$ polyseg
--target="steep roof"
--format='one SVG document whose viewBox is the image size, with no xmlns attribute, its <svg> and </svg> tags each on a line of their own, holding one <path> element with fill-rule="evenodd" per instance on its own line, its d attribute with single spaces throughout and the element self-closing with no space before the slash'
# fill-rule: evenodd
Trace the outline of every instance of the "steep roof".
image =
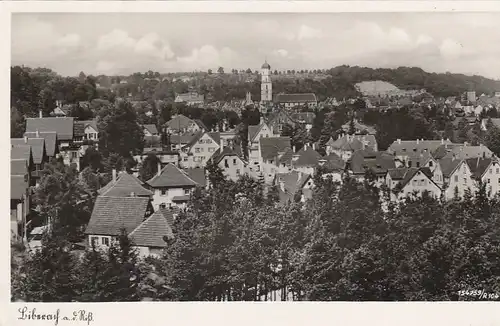
<svg viewBox="0 0 500 326">
<path fill-rule="evenodd" d="M 158 134 L 158 131 L 156 125 L 152 124 L 146 124 L 142 126 L 144 127 L 143 128 L 147 130 L 149 131 L 147 132 L 149 132 L 154 135 L 154 134 Z"/>
<path fill-rule="evenodd" d="M 447 153 L 447 156 L 455 156 L 458 158 L 465 159 L 472 158 L 485 157 L 489 157 L 493 156 L 493 154 L 491 150 L 487 147 L 483 145 L 477 146 L 463 145 L 459 145 L 461 146 L 456 146 L 452 148 L 450 152 Z"/>
<path fill-rule="evenodd" d="M 248 140 L 251 142 L 255 137 L 259 131 L 261 127 L 260 123 L 259 125 L 249 125 L 248 128 Z"/>
<path fill-rule="evenodd" d="M 218 132 L 208 132 L 207 134 L 212 138 L 214 142 L 216 142 L 219 146 L 220 142 L 220 133 Z"/>
<path fill-rule="evenodd" d="M 278 158 L 278 163 L 281 164 L 291 165 L 294 153 L 292 148 L 287 148 L 283 154 Z"/>
<path fill-rule="evenodd" d="M 278 187 L 279 195 L 281 201 L 286 201 L 293 198 L 293 197 L 299 190 L 303 188 L 305 184 L 311 177 L 309 174 L 306 174 L 295 171 L 290 172 L 285 174 L 277 174 Z"/>
<path fill-rule="evenodd" d="M 340 171 L 345 169 L 345 163 L 337 154 L 333 153 L 331 153 L 331 154 L 322 158 L 325 162 L 323 166 L 327 169 L 329 170 L 336 171 Z"/>
<path fill-rule="evenodd" d="M 425 175 L 428 179 L 432 181 L 432 174 L 429 168 L 409 168 L 407 169 L 404 177 L 401 181 L 401 186 L 403 187 L 411 181 L 415 175 L 416 175 L 420 172 Z"/>
<path fill-rule="evenodd" d="M 164 237 L 171 239 L 174 237 L 173 232 L 171 226 L 168 221 L 160 211 L 157 211 L 140 224 L 135 230 L 131 232 L 129 236 L 135 246 L 147 247 L 164 248 L 168 245 L 167 244 L 164 239 Z"/>
<path fill-rule="evenodd" d="M 282 103 L 300 103 L 317 102 L 317 99 L 314 93 L 303 93 L 301 94 L 277 94 L 275 100 L 275 102 Z"/>
<path fill-rule="evenodd" d="M 200 128 L 201 129 L 207 131 L 208 131 L 208 129 L 204 123 L 199 119 L 195 119 L 193 120 Z"/>
<path fill-rule="evenodd" d="M 484 174 L 488 168 L 495 160 L 494 160 L 490 158 L 470 158 L 465 160 L 468 165 L 474 178 L 480 179 Z"/>
<path fill-rule="evenodd" d="M 36 137 L 36 132 L 25 132 L 27 133 L 23 134 L 29 138 L 44 138 L 45 140 L 45 148 L 47 156 L 52 157 L 56 156 L 55 155 L 56 150 L 57 146 L 57 133 L 55 132 L 40 132 L 38 133 L 39 137 Z"/>
<path fill-rule="evenodd" d="M 23 159 L 11 159 L 11 167 L 10 172 L 11 176 L 18 175 L 23 176 L 28 174 L 27 160 Z"/>
<path fill-rule="evenodd" d="M 237 146 L 232 147 L 228 146 L 225 146 L 221 152 L 220 148 L 213 154 L 214 161 L 217 165 L 224 157 L 229 156 L 236 156 L 240 158 L 243 162 L 241 147 Z"/>
<path fill-rule="evenodd" d="M 74 120 L 73 117 L 46 117 L 42 118 L 26 118 L 26 132 L 36 132 L 37 130 L 40 132 L 56 132 L 58 140 L 63 140 L 65 141 L 73 139 L 73 124 Z"/>
<path fill-rule="evenodd" d="M 310 146 L 307 146 L 305 149 L 304 147 L 299 151 L 297 152 L 298 158 L 297 160 L 293 161 L 293 166 L 297 167 L 312 166 L 317 166 L 319 162 L 319 161 L 322 157 L 319 153 Z"/>
<path fill-rule="evenodd" d="M 166 124 L 164 125 L 170 129 L 175 130 L 184 129 L 188 127 L 193 123 L 195 123 L 193 120 L 181 114 L 175 116 L 170 120 L 165 123 Z"/>
<path fill-rule="evenodd" d="M 32 155 L 31 146 L 26 144 L 27 145 L 13 145 L 12 143 L 11 148 L 11 159 L 23 159 L 29 162 L 31 161 L 32 157 Z"/>
<path fill-rule="evenodd" d="M 143 222 L 148 208 L 149 198 L 141 197 L 118 197 L 98 196 L 96 200 L 92 214 L 86 230 L 84 234 L 110 235 L 115 236 L 119 235 L 121 228 L 125 228 L 128 233 L 132 232 L 134 230 Z"/>
<path fill-rule="evenodd" d="M 461 163 L 464 160 L 454 158 L 452 157 L 446 157 L 448 158 L 443 158 L 439 160 L 440 167 L 444 177 L 449 178 L 456 169 Z"/>
<path fill-rule="evenodd" d="M 360 150 L 364 149 L 364 145 L 362 141 L 361 141 L 356 137 L 354 137 L 349 135 L 345 135 L 327 145 L 331 146 L 334 149 L 345 151 L 352 151 Z"/>
<path fill-rule="evenodd" d="M 42 138 L 28 138 L 26 141 L 25 138 L 12 138 L 11 140 L 11 144 L 16 146 L 19 145 L 23 145 L 27 144 L 31 146 L 31 149 L 33 157 L 33 162 L 36 164 L 41 164 L 43 160 L 45 152 L 45 140 Z"/>
<path fill-rule="evenodd" d="M 203 187 L 207 186 L 206 185 L 206 181 L 205 172 L 204 168 L 187 168 L 189 169 L 184 169 L 184 171 L 188 176 L 190 178 L 194 181 L 199 185 Z"/>
<path fill-rule="evenodd" d="M 130 197 L 132 192 L 137 196 L 152 196 L 153 194 L 151 191 L 143 187 L 142 183 L 138 179 L 131 175 L 125 172 L 121 172 L 117 177 L 116 181 L 110 181 L 107 185 L 97 191 L 101 196 L 122 197 Z"/>
<path fill-rule="evenodd" d="M 146 183 L 152 187 L 157 188 L 182 187 L 194 187 L 198 185 L 194 180 L 189 177 L 187 173 L 181 170 L 174 165 L 169 163 L 161 171 L 160 175 L 156 175 Z"/>
<path fill-rule="evenodd" d="M 405 176 L 408 169 L 409 168 L 402 167 L 400 168 L 388 169 L 388 174 L 391 178 L 394 181 L 398 181 L 403 180 L 403 179 Z"/>
<path fill-rule="evenodd" d="M 395 140 L 389 147 L 388 152 L 397 155 L 407 155 L 410 153 L 418 153 L 418 154 L 427 152 L 432 153 L 442 145 L 451 144 L 451 141 L 447 140 Z"/>
<path fill-rule="evenodd" d="M 88 126 L 92 127 L 95 131 L 98 131 L 97 122 L 97 120 L 93 119 L 95 120 L 90 120 L 74 121 L 74 128 L 73 130 L 74 136 L 81 136 L 85 135 L 85 128 Z"/>
<path fill-rule="evenodd" d="M 197 142 L 198 137 L 200 137 L 200 133 L 184 133 L 186 134 L 176 135 L 176 134 L 168 136 L 170 137 L 170 143 L 173 144 L 188 144 L 192 143 L 195 138 Z"/>
<path fill-rule="evenodd" d="M 287 149 L 291 148 L 291 142 L 290 137 L 264 137 L 260 139 L 260 149 L 261 155 L 263 160 L 276 160 L 280 155 L 286 153 Z"/>
<path fill-rule="evenodd" d="M 11 176 L 11 193 L 10 198 L 13 199 L 17 200 L 21 200 L 26 193 L 26 191 L 28 187 L 28 185 L 27 181 L 24 176 L 12 175 Z"/>
<path fill-rule="evenodd" d="M 367 170 L 371 169 L 377 174 L 384 174 L 390 169 L 394 169 L 395 167 L 394 157 L 388 153 L 382 152 L 376 152 L 369 149 L 355 151 L 351 157 L 350 166 L 351 171 L 355 174 L 364 174 Z"/>
</svg>

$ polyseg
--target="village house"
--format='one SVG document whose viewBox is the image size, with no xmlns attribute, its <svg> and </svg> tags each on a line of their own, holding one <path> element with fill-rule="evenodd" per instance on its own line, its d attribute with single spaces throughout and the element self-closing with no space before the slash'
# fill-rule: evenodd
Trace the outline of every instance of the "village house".
<svg viewBox="0 0 500 326">
<path fill-rule="evenodd" d="M 26 239 L 27 216 L 30 210 L 30 193 L 29 189 L 30 185 L 30 175 L 28 161 L 24 158 L 19 158 L 15 159 L 11 159 L 11 186 L 11 194 L 10 198 L 11 202 L 10 209 L 11 237 L 17 240 Z"/>
<path fill-rule="evenodd" d="M 143 182 L 134 176 L 127 173 L 128 172 L 123 171 L 117 174 L 117 172 L 114 168 L 112 171 L 112 179 L 107 185 L 97 191 L 100 196 L 121 197 L 126 197 L 133 196 L 150 198 L 153 196 L 153 192 L 148 189 L 146 189 L 147 185 Z"/>
<path fill-rule="evenodd" d="M 465 143 L 463 144 L 455 144 L 447 149 L 447 154 L 443 157 L 454 157 L 458 159 L 479 158 L 491 158 L 495 156 L 493 152 L 487 147 L 481 144 L 478 146 L 472 146 Z"/>
<path fill-rule="evenodd" d="M 433 198 L 441 198 L 441 189 L 432 179 L 432 173 L 429 168 L 425 167 L 419 168 L 409 168 L 405 167 L 403 168 L 389 169 L 386 178 L 386 184 L 391 191 L 391 201 L 399 201 L 410 196 L 421 196 L 425 191 Z"/>
<path fill-rule="evenodd" d="M 400 161 L 399 159 L 395 159 L 396 168 L 397 167 L 419 168 L 424 167 L 429 168 L 432 174 L 432 180 L 440 187 L 442 187 L 444 182 L 443 175 L 439 162 L 427 151 L 419 154 L 417 153 L 411 153 L 406 156 L 406 161 Z"/>
<path fill-rule="evenodd" d="M 129 237 L 133 245 L 133 247 L 141 258 L 150 257 L 160 258 L 163 250 L 167 248 L 168 244 L 174 237 L 172 229 L 174 218 L 174 210 L 163 208 L 157 211 L 147 218 L 135 229 L 130 233 Z"/>
<path fill-rule="evenodd" d="M 200 131 L 208 131 L 204 124 L 199 120 L 194 120 L 187 117 L 181 114 L 172 117 L 172 119 L 166 122 L 163 127 L 166 134 L 173 134 L 171 135 L 190 133 L 196 133 Z"/>
<path fill-rule="evenodd" d="M 297 126 L 296 125 L 296 122 L 286 111 L 282 109 L 283 110 L 279 110 L 273 114 L 272 115 L 269 119 L 267 123 L 268 126 L 274 131 L 275 131 L 280 134 L 282 133 L 283 129 L 286 125 L 293 127 Z"/>
<path fill-rule="evenodd" d="M 275 137 L 280 135 L 275 134 L 270 126 L 261 119 L 261 120 L 259 125 L 248 125 L 248 138 L 249 144 L 248 148 L 249 156 L 250 170 L 256 172 L 260 172 L 260 164 L 262 160 L 260 148 L 260 139 L 267 137 Z"/>
<path fill-rule="evenodd" d="M 388 170 L 396 168 L 394 158 L 391 154 L 383 152 L 376 152 L 369 149 L 365 149 L 354 152 L 350 160 L 347 164 L 347 169 L 351 176 L 360 182 L 364 182 L 366 173 L 370 171 L 374 174 L 375 179 L 375 183 L 379 186 L 385 183 Z"/>
<path fill-rule="evenodd" d="M 16 160 L 25 161 L 29 180 L 29 186 L 35 186 L 35 180 L 36 174 L 34 173 L 35 169 L 35 165 L 33 159 L 32 150 L 31 146 L 23 144 L 24 145 L 11 145 L 11 160 Z"/>
<path fill-rule="evenodd" d="M 197 137 L 200 133 L 203 133 L 203 131 L 199 131 L 195 133 L 175 134 L 167 135 L 167 145 L 166 147 L 170 149 L 172 151 L 179 151 L 193 141 L 193 139 Z"/>
<path fill-rule="evenodd" d="M 11 138 L 11 147 L 26 146 L 30 146 L 33 163 L 33 169 L 30 175 L 33 179 L 36 184 L 41 177 L 41 173 L 44 167 L 44 164 L 48 162 L 48 158 L 45 147 L 45 140 L 42 138 L 30 138 L 26 137 L 20 138 Z"/>
<path fill-rule="evenodd" d="M 115 243 L 123 230 L 128 234 L 135 230 L 139 225 L 153 213 L 150 199 L 146 197 L 128 196 L 115 197 L 107 196 L 97 196 L 90 219 L 85 232 L 88 246 L 92 246 L 93 242 L 99 248 L 106 248 Z"/>
<path fill-rule="evenodd" d="M 311 93 L 305 93 L 301 94 L 276 94 L 274 102 L 287 109 L 296 107 L 301 106 L 306 106 L 310 108 L 313 108 L 317 106 L 318 102 L 315 94 Z"/>
<path fill-rule="evenodd" d="M 244 159 L 240 147 L 234 147 L 226 146 L 222 145 L 215 154 L 213 158 L 214 162 L 222 169 L 224 175 L 228 178 L 233 181 L 237 181 L 240 177 L 246 173 L 247 163 Z"/>
<path fill-rule="evenodd" d="M 261 160 L 259 164 L 265 182 L 271 182 L 277 173 L 288 171 L 288 169 L 286 157 L 282 157 L 291 149 L 291 139 L 288 137 L 265 137 L 260 139 L 259 143 L 260 155 Z"/>
<path fill-rule="evenodd" d="M 440 146 L 445 145 L 451 145 L 452 143 L 449 139 L 445 140 L 444 139 L 438 140 L 425 140 L 421 139 L 413 140 L 404 140 L 398 139 L 392 143 L 387 150 L 387 152 L 394 155 L 395 159 L 397 159 L 401 162 L 403 162 L 404 166 L 408 166 L 408 160 L 410 156 L 415 157 L 415 155 L 426 154 L 431 154 L 435 152 Z"/>
<path fill-rule="evenodd" d="M 147 184 L 153 192 L 153 205 L 155 212 L 160 208 L 169 208 L 173 206 L 184 207 L 189 199 L 192 192 L 196 186 L 200 185 L 195 181 L 184 171 L 172 164 L 168 164 L 155 175 L 154 177 L 147 181 Z"/>
<path fill-rule="evenodd" d="M 292 170 L 301 172 L 307 174 L 314 175 L 315 171 L 319 164 L 322 157 L 315 149 L 315 145 L 313 142 L 312 146 L 308 144 L 304 144 L 303 148 L 293 155 L 292 160 Z"/>
<path fill-rule="evenodd" d="M 474 182 L 472 178 L 472 173 L 468 165 L 464 159 L 459 159 L 452 157 L 450 158 L 444 158 L 439 161 L 440 166 L 443 173 L 443 177 L 444 181 L 443 185 L 444 197 L 447 201 L 457 196 L 462 199 L 466 191 L 473 191 L 474 187 Z"/>
<path fill-rule="evenodd" d="M 187 93 L 177 94 L 175 99 L 175 103 L 184 103 L 189 106 L 193 106 L 202 105 L 204 104 L 204 96 L 203 94 L 199 94 L 196 92 L 189 92 Z"/>
<path fill-rule="evenodd" d="M 188 168 L 205 167 L 208 161 L 215 153 L 221 146 L 221 141 L 219 133 L 215 132 L 205 132 L 201 131 L 187 144 L 181 148 L 180 155 L 180 166 L 183 168 Z"/>
<path fill-rule="evenodd" d="M 142 125 L 142 130 L 143 128 L 145 147 L 147 148 L 151 148 L 161 146 L 161 137 L 156 127 L 156 125 L 152 124 L 144 124 L 146 125 Z"/>
<path fill-rule="evenodd" d="M 352 135 L 344 134 L 346 135 L 341 135 L 334 141 L 332 136 L 325 145 L 325 150 L 327 155 L 334 153 L 342 159 L 347 162 L 355 151 L 360 150 L 367 148 L 377 151 L 377 144 L 375 139 L 373 135 L 366 135 L 371 137 L 367 139 L 365 135 L 360 136 L 356 135 Z"/>
<path fill-rule="evenodd" d="M 289 202 L 297 201 L 304 202 L 308 199 L 312 198 L 312 190 L 314 187 L 314 182 L 310 174 L 307 174 L 296 171 L 292 171 L 288 173 L 281 173 L 276 175 L 276 182 L 278 187 L 278 191 L 280 202 L 284 203 Z"/>
<path fill-rule="evenodd" d="M 500 166 L 499 162 L 495 159 L 489 158 L 481 158 L 472 158 L 466 159 L 467 164 L 470 170 L 472 179 L 475 181 L 474 186 L 475 184 L 474 190 L 477 190 L 477 187 L 480 181 L 481 182 L 486 185 L 486 189 L 490 197 L 497 195 L 500 189 Z"/>
<path fill-rule="evenodd" d="M 74 121 L 74 132 L 73 141 L 76 143 L 81 143 L 93 145 L 98 145 L 99 139 L 99 134 L 96 120 L 87 120 L 85 121 Z"/>
</svg>

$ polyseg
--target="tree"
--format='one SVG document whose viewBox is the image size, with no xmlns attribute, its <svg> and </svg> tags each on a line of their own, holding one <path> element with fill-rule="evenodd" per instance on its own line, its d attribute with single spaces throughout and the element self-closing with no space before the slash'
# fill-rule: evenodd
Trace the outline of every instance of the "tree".
<svg viewBox="0 0 500 326">
<path fill-rule="evenodd" d="M 218 73 L 220 74 L 224 74 L 224 68 L 223 67 L 219 67 L 218 69 Z"/>
<path fill-rule="evenodd" d="M 247 74 L 251 74 L 252 72 L 253 71 L 249 68 L 245 71 Z"/>
<path fill-rule="evenodd" d="M 158 158 L 154 153 L 149 153 L 145 159 L 143 160 L 139 171 L 139 175 L 141 179 L 145 182 L 149 180 L 153 177 L 158 173 L 158 166 L 161 162 Z"/>
<path fill-rule="evenodd" d="M 487 125 L 487 129 L 485 137 L 485 144 L 495 155 L 500 156 L 500 129 L 495 126 L 491 123 L 491 119 L 489 119 Z"/>
<path fill-rule="evenodd" d="M 208 74 L 211 75 L 212 74 L 212 70 L 210 69 L 208 69 Z"/>
</svg>

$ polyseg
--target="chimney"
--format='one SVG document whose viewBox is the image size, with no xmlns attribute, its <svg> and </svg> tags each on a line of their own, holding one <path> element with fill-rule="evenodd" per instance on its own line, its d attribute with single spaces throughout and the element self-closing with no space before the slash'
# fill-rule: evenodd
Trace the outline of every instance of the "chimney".
<svg viewBox="0 0 500 326">
<path fill-rule="evenodd" d="M 224 141 L 221 137 L 220 142 L 220 151 L 222 152 L 224 148 Z"/>
<path fill-rule="evenodd" d="M 401 139 L 397 139 L 398 144 L 401 144 Z"/>
<path fill-rule="evenodd" d="M 294 154 L 296 152 L 296 148 L 295 144 L 292 148 Z"/>
<path fill-rule="evenodd" d="M 158 162 L 157 167 L 157 175 L 158 177 L 161 173 L 161 162 Z"/>
<path fill-rule="evenodd" d="M 419 139 L 416 140 L 417 146 L 419 143 Z"/>
<path fill-rule="evenodd" d="M 38 128 L 36 131 L 36 138 L 39 138 L 40 136 Z"/>
<path fill-rule="evenodd" d="M 39 111 L 39 118 L 43 118 L 43 113 L 41 109 Z"/>
<path fill-rule="evenodd" d="M 117 173 L 116 169 L 113 169 L 112 172 L 112 181 L 115 182 L 116 182 L 116 179 Z"/>
<path fill-rule="evenodd" d="M 28 138 L 25 134 L 24 137 L 24 143 L 28 144 L 26 143 L 28 143 Z"/>
</svg>

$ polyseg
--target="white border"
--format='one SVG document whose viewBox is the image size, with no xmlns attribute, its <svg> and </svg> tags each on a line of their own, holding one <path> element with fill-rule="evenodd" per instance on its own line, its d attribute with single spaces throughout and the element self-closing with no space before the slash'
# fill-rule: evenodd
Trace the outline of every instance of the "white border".
<svg viewBox="0 0 500 326">
<path fill-rule="evenodd" d="M 146 323 L 157 325 L 257 325 L 364 325 L 406 325 L 487 326 L 500 325 L 500 303 L 268 303 L 141 303 L 79 304 L 29 304 L 30 309 L 34 307 L 39 311 L 51 312 L 59 308 L 62 314 L 71 314 L 74 309 L 85 309 L 93 312 L 95 320 L 92 325 L 138 325 Z M 0 39 L 3 43 L 0 47 L 0 94 L 2 123 L 0 143 L 4 154 L 9 151 L 10 47 L 11 13 L 20 12 L 207 12 L 213 13 L 236 12 L 306 12 L 311 13 L 346 12 L 500 12 L 500 1 L 231 1 L 174 1 L 166 2 L 154 1 L 142 2 L 96 1 L 92 2 L 80 1 L 14 1 L 0 3 Z M 10 302 L 9 224 L 6 215 L 8 207 L 3 207 L 2 232 L 0 251 L 2 262 L 0 270 L 0 291 L 2 303 L 0 307 L 0 325 L 20 325 L 28 323 L 35 325 L 55 325 L 48 321 L 18 321 L 17 309 L 25 305 Z M 2 184 L 6 185 L 10 182 L 7 174 L 10 164 L 6 160 L 1 160 Z M 5 206 L 9 197 L 9 186 L 1 188 Z M 59 325 L 85 325 L 60 321 Z"/>
</svg>

